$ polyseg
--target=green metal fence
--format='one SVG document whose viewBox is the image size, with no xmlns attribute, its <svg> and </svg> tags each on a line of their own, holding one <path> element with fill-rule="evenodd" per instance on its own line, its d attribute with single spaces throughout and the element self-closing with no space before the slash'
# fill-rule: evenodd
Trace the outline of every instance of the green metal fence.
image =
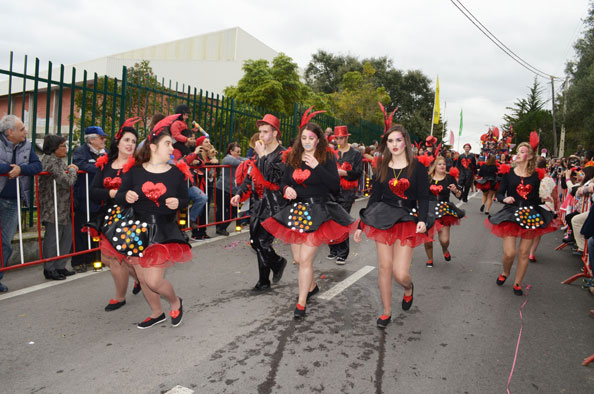
<svg viewBox="0 0 594 394">
<path fill-rule="evenodd" d="M 13 112 L 24 119 L 33 141 L 49 133 L 66 134 L 69 142 L 69 152 L 84 140 L 81 131 L 92 124 L 101 126 L 112 137 L 125 119 L 134 116 L 139 116 L 143 120 L 138 125 L 141 138 L 145 135 L 152 115 L 159 113 L 172 114 L 176 105 L 183 103 L 189 106 L 192 112 L 190 121 L 195 120 L 209 133 L 213 144 L 219 151 L 223 151 L 229 142 L 238 141 L 245 153 L 250 136 L 257 130 L 255 123 L 266 113 L 271 113 L 280 118 L 283 144 L 287 145 L 297 133 L 300 119 L 305 107 L 295 102 L 292 115 L 283 114 L 247 104 L 193 87 L 160 79 L 150 73 L 123 66 L 120 78 L 96 75 L 88 75 L 87 71 L 61 65 L 56 70 L 50 61 L 47 65 L 47 72 L 41 72 L 39 59 L 35 59 L 34 70 L 27 70 L 28 59 L 25 55 L 22 73 L 13 70 L 14 60 L 11 51 L 8 71 L 0 68 L 0 115 Z M 362 119 L 359 125 L 347 125 L 352 136 L 350 141 L 368 144 L 380 137 L 383 131 L 382 127 Z M 324 128 L 344 124 L 339 120 L 322 113 L 314 119 Z"/>
</svg>

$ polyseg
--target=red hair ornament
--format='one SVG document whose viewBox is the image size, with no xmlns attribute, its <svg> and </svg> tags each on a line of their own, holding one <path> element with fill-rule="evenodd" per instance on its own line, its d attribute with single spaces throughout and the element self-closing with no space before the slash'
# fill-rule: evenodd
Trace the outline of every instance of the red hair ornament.
<svg viewBox="0 0 594 394">
<path fill-rule="evenodd" d="M 394 114 L 398 109 L 400 107 L 397 107 L 391 112 L 389 116 L 388 115 L 384 107 L 381 102 L 378 102 L 379 105 L 384 115 L 384 134 L 385 134 L 392 124 Z"/>
<path fill-rule="evenodd" d="M 300 128 L 302 128 L 308 123 L 309 123 L 312 118 L 321 113 L 325 113 L 327 111 L 316 111 L 311 113 L 309 112 L 313 109 L 313 105 L 312 107 L 308 108 L 303 115 L 303 116 L 300 123 Z"/>
<path fill-rule="evenodd" d="M 132 127 L 142 119 L 139 117 L 133 117 L 128 119 L 123 123 L 123 124 L 120 129 L 116 134 L 115 136 L 115 140 L 120 140 L 123 133 L 124 128 L 127 127 L 134 128 Z"/>
</svg>

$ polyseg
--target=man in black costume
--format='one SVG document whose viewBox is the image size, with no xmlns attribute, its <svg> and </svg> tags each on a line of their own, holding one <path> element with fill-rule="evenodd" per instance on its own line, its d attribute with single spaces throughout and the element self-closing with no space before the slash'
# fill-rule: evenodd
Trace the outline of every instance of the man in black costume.
<svg viewBox="0 0 594 394">
<path fill-rule="evenodd" d="M 253 290 L 260 292 L 271 289 L 270 272 L 273 272 L 272 282 L 277 283 L 281 278 L 287 263 L 286 259 L 280 256 L 274 251 L 272 244 L 274 237 L 263 228 L 261 223 L 278 212 L 285 202 L 279 184 L 284 172 L 285 165 L 282 161 L 282 154 L 285 149 L 277 142 L 280 135 L 280 120 L 271 114 L 266 114 L 257 124 L 259 132 L 259 139 L 255 144 L 254 149 L 257 155 L 251 162 L 247 175 L 239 187 L 237 193 L 231 200 L 232 206 L 237 206 L 241 200 L 241 196 L 247 193 L 251 188 L 250 203 L 251 218 L 250 223 L 250 245 L 256 252 L 258 260 L 259 279 Z"/>
<path fill-rule="evenodd" d="M 472 186 L 474 179 L 474 174 L 476 173 L 477 165 L 476 159 L 474 154 L 470 153 L 471 147 L 470 143 L 466 143 L 463 147 L 464 151 L 459 157 L 456 165 L 460 172 L 459 180 L 459 184 L 463 187 L 462 198 L 463 203 L 468 201 L 468 194 Z"/>
<path fill-rule="evenodd" d="M 345 210 L 350 213 L 353 204 L 355 200 L 358 187 L 358 182 L 361 176 L 363 170 L 362 157 L 361 153 L 350 146 L 348 142 L 348 136 L 351 136 L 348 132 L 347 126 L 336 126 L 334 130 L 334 139 L 337 145 L 338 159 L 337 157 L 338 172 L 340 177 L 341 189 L 338 197 L 338 201 Z M 329 259 L 336 259 L 336 264 L 341 265 L 345 264 L 347 258 L 349 253 L 349 238 L 339 244 L 329 245 L 330 249 L 330 254 L 326 257 Z"/>
</svg>

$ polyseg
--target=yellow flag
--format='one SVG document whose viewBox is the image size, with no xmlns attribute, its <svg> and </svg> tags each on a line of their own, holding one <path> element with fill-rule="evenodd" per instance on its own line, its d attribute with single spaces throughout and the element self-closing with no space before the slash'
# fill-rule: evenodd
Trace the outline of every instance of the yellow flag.
<svg viewBox="0 0 594 394">
<path fill-rule="evenodd" d="M 437 83 L 436 90 L 434 107 L 433 116 L 433 123 L 435 124 L 439 124 L 440 114 L 439 93 L 439 77 L 437 77 Z"/>
</svg>

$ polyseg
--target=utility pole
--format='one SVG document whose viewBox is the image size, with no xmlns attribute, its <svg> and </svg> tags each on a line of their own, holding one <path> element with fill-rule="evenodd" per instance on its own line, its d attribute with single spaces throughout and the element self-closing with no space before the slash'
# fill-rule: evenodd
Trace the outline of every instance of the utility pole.
<svg viewBox="0 0 594 394">
<path fill-rule="evenodd" d="M 550 75 L 552 90 L 552 123 L 553 141 L 554 153 L 554 157 L 557 157 L 558 153 L 558 148 L 556 130 L 555 104 L 555 98 L 554 81 L 554 77 Z"/>
<path fill-rule="evenodd" d="M 563 86 L 563 115 L 561 128 L 561 132 L 559 146 L 559 156 L 557 157 L 562 157 L 564 156 L 565 140 L 565 136 L 566 130 L 565 130 L 566 108 L 567 97 L 568 83 L 568 78 L 565 79 Z"/>
</svg>

